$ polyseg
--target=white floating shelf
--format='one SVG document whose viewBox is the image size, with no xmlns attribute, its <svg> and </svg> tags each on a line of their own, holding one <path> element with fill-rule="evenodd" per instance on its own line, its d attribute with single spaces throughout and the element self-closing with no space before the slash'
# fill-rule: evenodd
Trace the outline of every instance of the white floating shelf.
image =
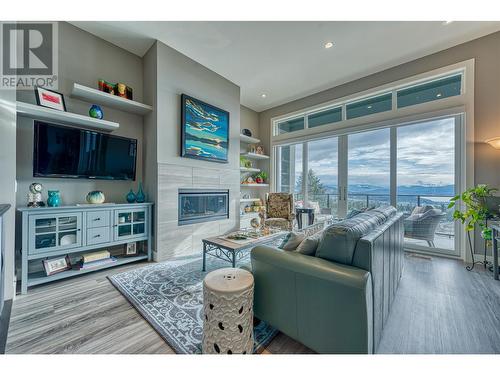
<svg viewBox="0 0 500 375">
<path fill-rule="evenodd" d="M 84 86 L 74 82 L 71 95 L 76 98 L 78 98 L 93 104 L 98 104 L 118 109 L 127 112 L 141 115 L 145 115 L 153 110 L 152 106 L 114 95 L 95 89 Z"/>
<path fill-rule="evenodd" d="M 243 187 L 269 187 L 269 184 L 264 184 L 252 183 L 248 183 L 246 184 L 239 184 Z"/>
<path fill-rule="evenodd" d="M 255 153 L 250 153 L 244 153 L 240 155 L 243 156 L 249 159 L 253 159 L 260 160 L 269 159 L 269 157 L 268 155 L 264 155 Z"/>
<path fill-rule="evenodd" d="M 259 202 L 260 200 L 260 198 L 250 198 L 246 199 L 240 199 L 240 203 L 246 203 L 255 202 Z"/>
<path fill-rule="evenodd" d="M 89 128 L 95 130 L 113 131 L 119 128 L 119 123 L 112 122 L 110 121 L 97 119 L 87 116 L 66 112 L 18 101 L 16 104 L 16 110 L 18 115 L 20 116 L 38 120 L 42 120 L 56 123 L 66 125 Z"/>
<path fill-rule="evenodd" d="M 252 168 L 240 167 L 240 172 L 260 172 L 260 169 L 256 168 Z"/>
<path fill-rule="evenodd" d="M 240 134 L 240 141 L 244 143 L 251 144 L 255 144 L 260 143 L 260 139 L 255 138 L 253 137 L 247 136 L 243 134 Z"/>
<path fill-rule="evenodd" d="M 240 214 L 240 217 L 258 217 L 259 215 L 259 213 L 253 212 L 246 212 L 248 213 Z"/>
</svg>

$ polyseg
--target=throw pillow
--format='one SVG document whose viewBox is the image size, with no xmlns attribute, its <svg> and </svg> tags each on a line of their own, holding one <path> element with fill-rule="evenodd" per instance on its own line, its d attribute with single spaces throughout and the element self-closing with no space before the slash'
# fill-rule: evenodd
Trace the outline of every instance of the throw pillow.
<svg viewBox="0 0 500 375">
<path fill-rule="evenodd" d="M 320 232 L 305 238 L 304 239 L 298 246 L 295 251 L 302 254 L 314 256 L 315 254 L 321 238 L 322 233 Z"/>
<path fill-rule="evenodd" d="M 304 234 L 300 233 L 289 232 L 284 238 L 282 242 L 278 248 L 282 249 L 286 251 L 291 251 L 296 250 L 300 243 L 304 240 L 305 236 Z"/>
</svg>

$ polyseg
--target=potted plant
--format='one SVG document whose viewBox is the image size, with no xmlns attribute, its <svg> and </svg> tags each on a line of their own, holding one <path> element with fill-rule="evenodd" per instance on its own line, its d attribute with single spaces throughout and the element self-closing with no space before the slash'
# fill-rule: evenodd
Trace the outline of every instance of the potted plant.
<svg viewBox="0 0 500 375">
<path fill-rule="evenodd" d="M 489 213 L 485 202 L 487 197 L 492 197 L 494 192 L 499 189 L 489 187 L 485 184 L 478 184 L 477 186 L 467 189 L 461 194 L 457 195 L 451 199 L 448 208 L 456 207 L 453 216 L 453 220 L 460 220 L 465 226 L 467 233 L 472 259 L 472 267 L 466 267 L 470 271 L 474 266 L 474 253 L 470 235 L 470 231 L 473 231 L 476 225 L 477 224 L 481 230 L 481 236 L 486 240 L 492 240 L 492 234 L 491 229 L 486 227 L 486 220 L 488 219 Z M 460 200 L 464 205 L 463 210 L 461 210 L 455 206 Z"/>
<path fill-rule="evenodd" d="M 255 179 L 256 183 L 257 183 L 261 184 L 265 182 L 265 181 L 268 177 L 267 173 L 263 171 L 261 171 L 261 172 L 256 175 L 255 174 Z"/>
</svg>

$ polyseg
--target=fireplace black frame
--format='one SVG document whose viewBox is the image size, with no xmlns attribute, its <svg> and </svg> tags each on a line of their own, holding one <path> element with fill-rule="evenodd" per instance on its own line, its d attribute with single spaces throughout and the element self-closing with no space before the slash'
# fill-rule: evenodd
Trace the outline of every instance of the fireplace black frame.
<svg viewBox="0 0 500 375">
<path fill-rule="evenodd" d="M 216 221 L 220 220 L 229 219 L 229 190 L 225 189 L 178 189 L 178 224 L 179 226 L 192 224 L 204 222 Z M 189 195 L 198 196 L 223 195 L 226 196 L 226 205 L 224 214 L 204 215 L 203 216 L 186 219 L 181 219 L 181 199 L 185 194 Z"/>
</svg>

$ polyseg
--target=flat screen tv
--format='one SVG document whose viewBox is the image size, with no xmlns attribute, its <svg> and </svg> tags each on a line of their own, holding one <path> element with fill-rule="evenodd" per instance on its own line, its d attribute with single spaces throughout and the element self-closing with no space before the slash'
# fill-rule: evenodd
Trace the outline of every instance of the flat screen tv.
<svg viewBox="0 0 500 375">
<path fill-rule="evenodd" d="M 137 140 L 103 133 L 35 121 L 34 130 L 33 177 L 72 178 L 80 178 L 114 180 L 135 180 L 136 164 Z"/>
</svg>

